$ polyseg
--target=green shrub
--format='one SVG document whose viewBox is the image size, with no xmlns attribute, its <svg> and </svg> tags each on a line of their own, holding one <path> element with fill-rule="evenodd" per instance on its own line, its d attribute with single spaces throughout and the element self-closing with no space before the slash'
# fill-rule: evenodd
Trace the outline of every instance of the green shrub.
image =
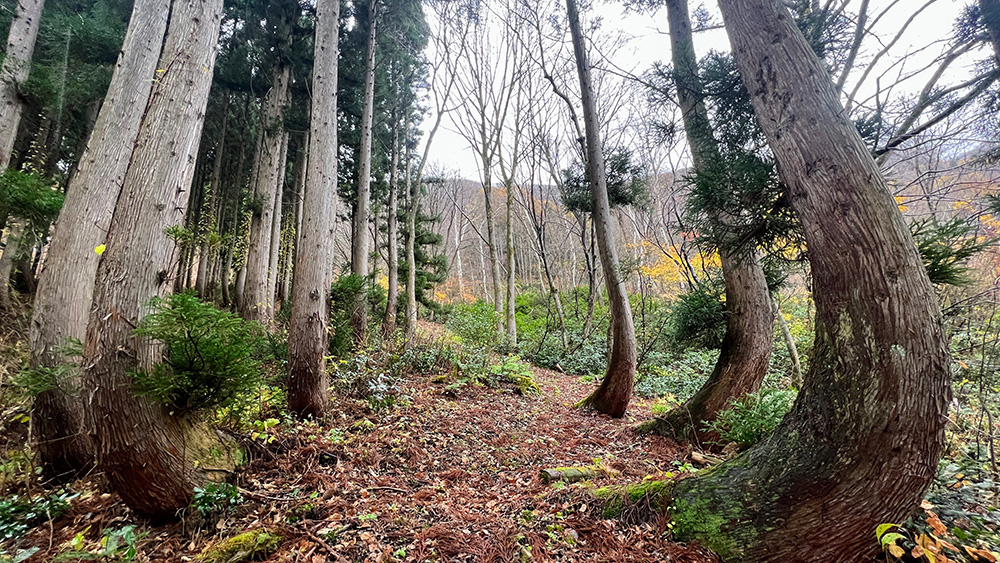
<svg viewBox="0 0 1000 563">
<path fill-rule="evenodd" d="M 240 396 L 256 393 L 263 380 L 261 358 L 263 328 L 199 300 L 191 293 L 173 294 L 165 299 L 155 298 L 150 303 L 153 311 L 143 319 L 134 334 L 160 342 L 163 346 L 163 361 L 148 370 L 134 373 L 136 391 L 161 403 L 176 413 L 188 413 L 210 408 L 232 405 Z"/>
<path fill-rule="evenodd" d="M 47 497 L 43 496 L 24 498 L 15 495 L 0 500 L 0 539 L 0 543 L 21 537 L 31 528 L 43 522 L 53 520 L 67 511 L 70 507 L 69 501 L 78 495 L 62 492 Z"/>
<path fill-rule="evenodd" d="M 695 394 L 701 387 L 712 372 L 719 356 L 719 352 L 715 350 L 690 349 L 683 352 L 671 360 L 665 365 L 648 365 L 643 367 L 638 374 L 636 386 L 636 393 L 642 396 L 653 398 L 670 397 L 683 401 Z"/>
<path fill-rule="evenodd" d="M 492 306 L 481 300 L 472 304 L 456 306 L 448 319 L 447 326 L 460 340 L 465 345 L 471 347 L 480 347 L 490 349 L 499 344 L 500 336 L 497 329 L 497 325 L 501 318 L 499 313 L 494 310 Z"/>
<path fill-rule="evenodd" d="M 517 390 L 522 394 L 535 394 L 539 392 L 538 386 L 534 379 L 534 374 L 530 365 L 522 360 L 516 355 L 511 354 L 504 357 L 502 362 L 491 367 L 489 371 L 498 382 L 506 382 L 514 384 Z"/>
<path fill-rule="evenodd" d="M 785 389 L 763 389 L 757 392 L 748 394 L 731 402 L 730 407 L 718 413 L 717 419 L 705 428 L 719 434 L 723 443 L 736 442 L 744 449 L 753 445 L 775 429 L 789 410 L 796 396 L 796 391 Z"/>
<path fill-rule="evenodd" d="M 53 367 L 41 366 L 35 368 L 25 367 L 18 371 L 10 381 L 30 396 L 34 397 L 52 389 L 59 389 L 63 392 L 70 395 L 76 395 L 79 391 L 73 383 L 75 378 L 79 373 L 79 364 L 70 359 L 82 357 L 83 347 L 81 340 L 74 338 L 69 338 L 65 344 L 55 351 L 56 355 L 63 358 L 63 362 Z"/>
<path fill-rule="evenodd" d="M 702 283 L 690 291 L 681 295 L 671 312 L 671 327 L 676 345 L 682 348 L 699 348 L 720 349 L 726 330 L 726 315 L 722 297 L 725 289 L 719 284 Z"/>
<path fill-rule="evenodd" d="M 204 516 L 217 511 L 221 512 L 243 502 L 243 498 L 236 486 L 228 483 L 210 483 L 204 487 L 195 487 L 190 507 L 195 509 Z"/>
</svg>

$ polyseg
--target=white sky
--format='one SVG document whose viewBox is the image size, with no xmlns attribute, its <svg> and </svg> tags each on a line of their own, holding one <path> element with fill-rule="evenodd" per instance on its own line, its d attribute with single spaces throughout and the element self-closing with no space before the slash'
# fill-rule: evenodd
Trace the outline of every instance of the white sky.
<svg viewBox="0 0 1000 563">
<path fill-rule="evenodd" d="M 639 75 L 657 60 L 668 62 L 670 58 L 665 8 L 654 14 L 627 14 L 619 3 L 606 3 L 596 0 L 591 14 L 583 14 L 584 18 L 598 16 L 603 19 L 600 33 L 619 34 L 629 39 L 627 45 L 618 54 L 614 62 L 622 69 Z M 935 41 L 947 38 L 966 1 L 950 0 L 938 0 L 919 14 L 893 49 L 893 58 L 879 62 L 880 68 Z M 429 162 L 448 170 L 457 170 L 463 178 L 476 179 L 480 175 L 473 150 L 457 131 L 447 115 L 432 144 Z M 892 9 L 878 24 L 874 31 L 877 38 L 870 38 L 867 44 L 874 50 L 878 45 L 888 43 L 903 24 L 926 0 L 897 0 Z M 729 51 L 729 44 L 725 31 L 720 29 L 696 34 L 695 39 L 697 52 L 701 56 L 712 50 Z M 941 52 L 942 46 L 935 46 L 923 51 L 906 64 L 909 69 L 917 68 L 916 64 L 926 64 Z M 893 4 L 893 0 L 871 0 L 871 14 L 876 14 Z M 951 72 L 956 77 L 969 76 L 971 70 L 967 64 L 954 66 Z M 714 0 L 707 0 L 706 5 L 720 23 L 721 17 Z M 923 84 L 915 78 L 908 91 L 918 91 Z M 863 53 L 855 67 L 866 63 Z M 692 9 L 698 5 L 698 0 L 690 0 Z M 868 80 L 874 86 L 876 71 Z M 425 127 L 433 121 L 433 116 L 428 116 Z M 857 70 L 852 78 L 856 81 L 860 74 Z M 853 84 L 848 80 L 848 91 Z"/>
</svg>

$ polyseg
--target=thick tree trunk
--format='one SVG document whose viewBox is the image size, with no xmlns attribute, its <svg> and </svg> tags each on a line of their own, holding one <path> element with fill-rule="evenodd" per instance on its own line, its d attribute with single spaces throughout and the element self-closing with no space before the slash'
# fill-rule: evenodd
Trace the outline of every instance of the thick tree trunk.
<svg viewBox="0 0 1000 563">
<path fill-rule="evenodd" d="M 816 298 L 816 340 L 810 370 L 794 407 L 774 433 L 744 455 L 706 474 L 678 482 L 672 506 L 675 522 L 693 522 L 695 526 L 674 526 L 680 539 L 699 538 L 727 559 L 745 561 L 861 561 L 878 552 L 873 531 L 879 523 L 903 521 L 917 506 L 934 477 L 943 443 L 950 384 L 948 353 L 936 297 L 907 228 L 878 167 L 843 110 L 830 79 L 780 0 L 722 0 L 720 4 L 738 66 L 787 187 L 808 245 Z M 705 521 L 720 522 L 706 535 Z"/>
<path fill-rule="evenodd" d="M 292 24 L 286 11 L 275 9 L 281 14 L 276 14 L 275 32 L 278 38 L 271 88 L 264 101 L 251 190 L 251 205 L 252 215 L 249 233 L 248 253 L 245 262 L 245 285 L 238 301 L 241 316 L 245 319 L 270 324 L 274 317 L 274 295 L 271 283 L 271 240 L 274 223 L 275 198 L 281 198 L 279 190 L 280 178 L 283 174 L 282 149 L 285 136 L 284 125 L 284 112 L 289 102 L 290 66 L 286 56 L 292 40 Z"/>
<path fill-rule="evenodd" d="M 222 0 L 175 0 L 168 15 L 170 23 L 151 96 L 107 238 L 107 249 L 99 264 L 85 348 L 85 383 L 92 392 L 93 420 L 99 465 L 127 505 L 146 517 L 170 518 L 189 504 L 194 488 L 212 468 L 206 463 L 193 464 L 194 458 L 220 441 L 216 438 L 199 444 L 187 438 L 198 427 L 168 414 L 162 406 L 133 394 L 131 370 L 147 368 L 158 361 L 159 346 L 133 336 L 134 327 L 142 320 L 146 300 L 170 291 L 169 274 L 177 253 L 176 245 L 164 235 L 164 230 L 183 221 L 211 79 L 222 12 Z"/>
<path fill-rule="evenodd" d="M 5 54 L 0 69 L 0 170 L 6 169 L 10 163 L 11 155 L 16 140 L 23 107 L 20 90 L 28 76 L 45 0 L 18 0 L 15 14 L 10 25 Z"/>
<path fill-rule="evenodd" d="M 281 269 L 280 261 L 280 251 L 282 235 L 282 216 L 283 198 L 286 176 L 287 152 L 289 133 L 283 130 L 278 161 L 279 165 L 272 218 L 270 241 L 270 251 L 268 261 L 268 295 L 271 303 L 272 315 L 274 310 L 277 297 L 277 289 L 278 275 Z"/>
<path fill-rule="evenodd" d="M 393 139 L 389 186 L 387 241 L 387 267 L 388 273 L 387 303 L 382 325 L 383 336 L 387 339 L 396 330 L 396 322 L 399 281 L 398 276 L 398 174 L 399 152 L 399 124 L 393 128 Z"/>
<path fill-rule="evenodd" d="M 635 377 L 637 357 L 635 330 L 624 280 L 620 271 L 612 226 L 599 124 L 593 87 L 575 0 L 567 0 L 566 4 L 580 84 L 587 145 L 587 169 L 592 201 L 592 216 L 609 298 L 611 330 L 613 341 L 606 374 L 599 388 L 582 402 L 600 412 L 615 417 L 623 417 L 631 398 Z"/>
<path fill-rule="evenodd" d="M 374 96 L 376 33 L 376 0 L 368 0 L 368 23 L 367 50 L 361 130 L 361 143 L 359 151 L 358 189 L 353 221 L 351 273 L 365 280 L 362 288 L 367 288 L 369 249 L 369 232 L 371 164 L 373 115 L 374 111 Z M 362 348 L 366 340 L 368 313 L 367 291 L 361 291 L 355 298 L 351 313 L 351 321 L 353 332 L 353 341 L 356 348 Z"/>
<path fill-rule="evenodd" d="M 772 349 L 773 329 L 770 298 L 764 273 L 756 253 L 741 258 L 724 242 L 720 251 L 721 267 L 725 283 L 727 324 L 720 355 L 712 374 L 700 390 L 666 418 L 661 434 L 671 430 L 675 436 L 687 438 L 692 436 L 703 442 L 717 440 L 715 433 L 703 430 L 732 400 L 759 389 L 766 374 Z M 674 69 L 673 73 L 686 132 L 696 173 L 706 171 L 710 166 L 723 166 L 703 98 L 703 90 L 697 67 L 687 0 L 669 0 L 667 4 Z"/>
<path fill-rule="evenodd" d="M 320 416 L 326 409 L 328 386 L 324 358 L 327 352 L 329 307 L 329 298 L 333 274 L 334 234 L 337 196 L 337 113 L 339 0 L 319 0 L 317 4 L 313 76 L 312 81 L 313 101 L 311 112 L 308 157 L 304 198 L 302 203 L 303 217 L 299 245 L 296 251 L 292 288 L 292 308 L 289 335 L 289 369 L 288 392 L 289 408 L 301 416 Z"/>
<path fill-rule="evenodd" d="M 71 339 L 84 340 L 100 256 L 94 251 L 105 239 L 133 152 L 141 123 L 149 98 L 170 10 L 170 0 L 137 0 L 106 98 L 99 112 L 89 141 L 69 182 L 65 202 L 55 226 L 36 294 L 29 334 L 31 352 L 30 365 L 34 368 L 54 368 L 71 360 L 58 352 Z M 65 383 L 69 389 L 55 388 L 38 395 L 33 406 L 32 422 L 38 449 L 47 473 L 68 477 L 88 471 L 93 462 L 94 452 L 89 435 L 83 432 L 83 402 L 71 391 L 80 385 L 75 376 Z"/>
</svg>

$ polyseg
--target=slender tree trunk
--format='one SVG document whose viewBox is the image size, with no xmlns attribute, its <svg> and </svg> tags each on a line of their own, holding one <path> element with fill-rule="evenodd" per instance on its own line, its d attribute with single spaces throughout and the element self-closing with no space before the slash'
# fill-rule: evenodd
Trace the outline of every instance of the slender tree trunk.
<svg viewBox="0 0 1000 563">
<path fill-rule="evenodd" d="M 271 88 L 264 101 L 251 190 L 251 205 L 252 215 L 249 235 L 248 252 L 245 262 L 245 285 L 238 301 L 241 316 L 246 319 L 270 324 L 274 317 L 274 295 L 271 283 L 271 269 L 272 237 L 274 222 L 275 197 L 279 198 L 280 177 L 283 173 L 282 148 L 285 135 L 283 119 L 285 110 L 289 102 L 290 66 L 286 56 L 292 42 L 292 24 L 289 15 L 276 7 L 278 21 L 275 28 L 279 43 L 277 47 Z"/>
<path fill-rule="evenodd" d="M 207 431 L 199 443 L 186 439 L 189 434 L 200 429 L 191 421 L 170 416 L 162 406 L 132 393 L 132 369 L 147 369 L 158 361 L 159 347 L 132 335 L 141 320 L 147 299 L 170 292 L 169 273 L 177 254 L 176 244 L 164 235 L 164 230 L 183 221 L 212 76 L 222 11 L 222 0 L 180 0 L 173 3 L 169 17 L 170 22 L 153 90 L 108 234 L 106 250 L 99 264 L 85 348 L 85 383 L 94 392 L 91 403 L 99 463 L 113 487 L 131 509 L 150 518 L 171 518 L 190 502 L 194 487 L 205 479 L 214 462 L 199 458 L 221 441 Z"/>
<path fill-rule="evenodd" d="M 133 151 L 152 86 L 170 10 L 170 0 L 137 0 L 106 98 L 99 112 L 89 141 L 69 182 L 65 202 L 55 226 L 36 294 L 29 334 L 31 352 L 30 365 L 35 368 L 54 368 L 71 360 L 59 352 L 70 339 L 84 340 L 100 256 L 94 251 L 105 239 Z M 38 449 L 47 473 L 68 478 L 89 470 L 95 458 L 90 436 L 83 432 L 83 401 L 78 395 L 79 377 L 72 377 L 62 386 L 43 392 L 35 399 L 32 416 L 33 432 L 38 441 Z"/>
<path fill-rule="evenodd" d="M 704 430 L 731 401 L 759 389 L 767 372 L 773 343 L 773 317 L 766 279 L 756 252 L 741 256 L 724 242 L 719 250 L 726 292 L 726 330 L 720 355 L 711 375 L 699 391 L 665 418 L 646 427 L 660 433 L 684 438 L 695 437 L 702 442 L 714 441 L 719 437 L 713 432 Z M 703 97 L 703 90 L 697 67 L 687 0 L 667 0 L 673 62 L 673 74 L 686 132 L 696 173 L 704 173 L 714 166 L 724 166 L 712 129 Z"/>
<path fill-rule="evenodd" d="M 25 234 L 25 221 L 15 217 L 10 221 L 5 244 L 0 259 L 0 309 L 11 309 L 12 305 L 11 293 L 12 289 L 12 278 L 15 261 L 21 250 L 22 239 Z"/>
<path fill-rule="evenodd" d="M 803 382 L 803 376 L 801 364 L 796 345 L 788 324 L 783 315 L 779 306 L 776 296 L 772 301 L 773 305 L 773 312 L 781 329 L 792 365 L 792 378 L 791 382 L 792 386 L 797 389 L 801 387 Z"/>
<path fill-rule="evenodd" d="M 278 161 L 279 165 L 273 208 L 270 241 L 270 250 L 268 262 L 268 285 L 267 294 L 270 300 L 272 313 L 277 296 L 277 285 L 278 275 L 281 268 L 279 261 L 282 229 L 282 214 L 283 198 L 286 175 L 286 169 L 288 138 L 288 132 L 283 130 Z"/>
<path fill-rule="evenodd" d="M 388 264 L 387 265 L 388 275 L 387 304 L 382 326 L 383 336 L 387 338 L 395 331 L 396 323 L 399 279 L 398 281 L 398 182 L 399 144 L 399 124 L 393 127 L 393 139 L 389 186 L 387 241 Z"/>
<path fill-rule="evenodd" d="M 357 198 L 353 220 L 352 253 L 352 274 L 365 280 L 362 287 L 367 288 L 369 249 L 369 232 L 371 164 L 373 113 L 374 113 L 374 96 L 376 33 L 376 0 L 368 0 L 368 23 L 367 50 L 361 130 L 361 145 L 359 149 L 359 165 Z M 366 338 L 368 312 L 367 291 L 362 290 L 355 298 L 351 314 L 351 322 L 353 330 L 354 347 L 363 348 Z"/>
<path fill-rule="evenodd" d="M 289 335 L 289 371 L 288 390 L 289 408 L 301 416 L 320 416 L 326 409 L 328 387 L 324 358 L 327 351 L 330 289 L 333 275 L 334 236 L 337 194 L 337 115 L 339 0 L 319 0 L 317 4 L 313 76 L 312 80 L 313 100 L 311 111 L 308 158 L 304 199 L 302 203 L 303 219 L 299 246 L 295 255 L 291 320 Z"/>
<path fill-rule="evenodd" d="M 912 239 L 881 172 L 842 107 L 830 79 L 781 0 L 721 0 L 720 4 L 735 58 L 805 234 L 815 286 L 816 338 L 812 361 L 794 408 L 772 434 L 736 460 L 677 484 L 672 506 L 675 522 L 696 522 L 695 526 L 674 526 L 675 536 L 685 541 L 698 537 L 726 559 L 764 562 L 865 560 L 879 551 L 873 531 L 880 523 L 899 522 L 913 513 L 935 475 L 942 447 L 950 389 L 949 358 L 937 300 Z M 703 531 L 707 520 L 717 522 L 709 539 Z"/>
<path fill-rule="evenodd" d="M 222 165 L 225 154 L 225 146 L 227 134 L 229 113 L 229 97 L 227 93 L 223 111 L 223 121 L 219 138 L 215 147 L 209 197 L 209 211 L 215 216 L 217 208 L 221 206 L 222 199 L 221 195 L 222 183 Z M 201 229 L 202 242 L 200 248 L 200 257 L 196 287 L 197 294 L 200 299 L 206 299 L 210 279 L 209 264 L 209 258 L 212 250 L 205 240 L 212 228 L 207 229 Z M 216 227 L 220 227 L 222 222 L 216 222 Z"/>
<path fill-rule="evenodd" d="M 507 344 L 512 347 L 517 347 L 517 334 L 515 304 L 516 289 L 515 280 L 516 269 L 515 264 L 515 252 L 513 236 L 513 228 L 514 186 L 512 177 L 506 180 L 506 230 L 505 234 L 507 275 L 505 311 Z"/>
<path fill-rule="evenodd" d="M 599 388 L 580 403 L 613 417 L 621 417 L 625 414 L 634 386 L 637 359 L 636 340 L 631 309 L 618 261 L 612 226 L 605 171 L 605 163 L 600 136 L 600 127 L 586 52 L 575 0 L 566 0 L 576 62 L 581 88 L 581 97 L 586 135 L 587 157 L 587 169 L 593 210 L 592 216 L 609 298 L 611 331 L 613 341 L 606 374 Z"/>
<path fill-rule="evenodd" d="M 487 238 L 487 245 L 489 253 L 489 259 L 492 277 L 492 293 L 494 309 L 497 314 L 497 333 L 501 336 L 505 335 L 502 281 L 495 229 L 495 221 L 492 203 L 492 185 L 490 172 L 487 168 L 490 164 L 484 154 L 483 160 L 484 166 L 484 183 L 483 188 L 485 200 L 485 207 Z"/>
<path fill-rule="evenodd" d="M 415 244 L 417 223 L 416 219 L 419 212 L 419 185 L 412 181 L 411 166 L 412 160 L 408 151 L 406 155 L 405 180 L 405 188 L 408 195 L 409 205 L 407 215 L 406 259 L 408 264 L 406 285 L 407 301 L 406 313 L 407 317 L 406 340 L 412 342 L 415 332 L 418 316 L 416 296 L 416 271 Z M 407 131 L 409 131 L 409 119 L 407 121 Z"/>
</svg>

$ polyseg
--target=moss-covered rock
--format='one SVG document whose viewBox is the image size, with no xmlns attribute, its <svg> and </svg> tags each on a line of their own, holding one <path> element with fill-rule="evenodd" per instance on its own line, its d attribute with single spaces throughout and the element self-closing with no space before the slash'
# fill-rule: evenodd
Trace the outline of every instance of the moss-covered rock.
<svg viewBox="0 0 1000 563">
<path fill-rule="evenodd" d="M 198 556 L 196 560 L 203 563 L 239 563 L 262 559 L 275 552 L 284 540 L 282 536 L 267 529 L 259 529 L 246 532 L 230 538 L 222 540 L 207 548 Z"/>
<path fill-rule="evenodd" d="M 658 512 L 664 511 L 670 499 L 674 484 L 674 481 L 656 480 L 651 480 L 623 486 L 612 486 L 599 488 L 594 491 L 594 495 L 605 502 L 603 513 L 604 518 L 620 518 L 630 507 L 647 506 Z"/>
</svg>

